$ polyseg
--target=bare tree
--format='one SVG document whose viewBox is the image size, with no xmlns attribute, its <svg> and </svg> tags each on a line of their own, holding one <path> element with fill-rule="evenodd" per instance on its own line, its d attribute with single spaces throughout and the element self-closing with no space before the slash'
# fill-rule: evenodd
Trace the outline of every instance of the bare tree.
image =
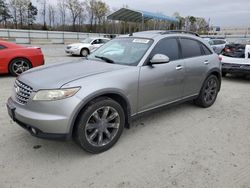
<svg viewBox="0 0 250 188">
<path fill-rule="evenodd" d="M 0 23 L 1 23 L 3 22 L 5 27 L 7 27 L 7 21 L 11 18 L 10 11 L 8 7 L 8 4 L 4 1 L 6 0 L 0 0 Z"/>
<path fill-rule="evenodd" d="M 196 19 L 197 32 L 203 34 L 207 33 L 208 32 L 209 26 L 208 27 L 209 24 L 204 18 L 198 17 Z"/>
<path fill-rule="evenodd" d="M 81 26 L 84 24 L 85 18 L 86 17 L 84 9 L 85 9 L 84 4 L 82 4 L 80 13 L 78 17 L 79 33 L 81 30 Z"/>
<path fill-rule="evenodd" d="M 101 1 L 97 1 L 94 6 L 94 7 L 95 23 L 95 25 L 98 20 L 98 24 L 99 26 L 104 23 L 104 22 L 106 18 L 107 13 L 109 12 L 109 8 L 107 4 L 105 2 Z"/>
<path fill-rule="evenodd" d="M 58 8 L 60 16 L 60 20 L 62 27 L 63 25 L 63 31 L 64 29 L 66 18 L 66 12 L 67 14 L 66 10 L 67 12 L 66 0 L 59 0 L 57 3 Z"/>
<path fill-rule="evenodd" d="M 96 1 L 97 0 L 87 0 L 86 3 L 86 9 L 88 13 L 90 22 L 90 30 L 92 33 L 93 28 L 94 16 L 94 12 Z"/>
<path fill-rule="evenodd" d="M 50 28 L 54 26 L 55 24 L 55 17 L 56 11 L 54 5 L 49 4 L 48 7 L 48 14 L 49 26 Z"/>
<path fill-rule="evenodd" d="M 28 23 L 28 9 L 30 2 L 29 0 L 16 0 L 16 5 L 15 3 L 16 7 L 17 15 L 17 19 L 19 23 L 21 28 L 23 27 L 24 23 Z"/>
<path fill-rule="evenodd" d="M 83 6 L 81 2 L 78 0 L 66 0 L 66 6 L 69 10 L 71 14 L 72 18 L 73 31 L 76 31 L 76 23 L 77 19 L 81 13 L 82 9 L 82 5 Z"/>
<path fill-rule="evenodd" d="M 43 29 L 46 30 L 47 29 L 46 22 L 46 14 L 47 0 L 37 0 L 41 5 L 41 14 L 43 17 Z"/>
<path fill-rule="evenodd" d="M 36 18 L 38 11 L 37 7 L 32 4 L 32 2 L 29 2 L 27 11 L 28 11 L 27 15 L 28 17 L 28 23 L 30 29 L 32 25 L 36 19 Z"/>
<path fill-rule="evenodd" d="M 17 7 L 16 3 L 17 5 L 17 0 L 10 0 L 9 2 L 10 6 L 10 10 L 13 16 L 13 20 L 15 28 L 16 30 L 18 26 L 17 15 Z"/>
</svg>

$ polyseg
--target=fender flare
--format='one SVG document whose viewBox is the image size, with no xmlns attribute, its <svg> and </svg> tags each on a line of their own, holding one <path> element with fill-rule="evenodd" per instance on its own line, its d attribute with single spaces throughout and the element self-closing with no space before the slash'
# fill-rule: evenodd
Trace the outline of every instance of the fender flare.
<svg viewBox="0 0 250 188">
<path fill-rule="evenodd" d="M 68 138 L 70 138 L 72 137 L 75 123 L 79 114 L 84 108 L 88 103 L 95 99 L 103 96 L 114 95 L 118 95 L 126 102 L 127 108 L 127 113 L 125 112 L 127 127 L 128 128 L 130 128 L 129 123 L 130 125 L 131 119 L 131 106 L 128 99 L 123 93 L 116 91 L 101 91 L 94 95 L 92 95 L 86 98 L 84 98 L 78 106 L 77 110 L 74 113 L 73 117 L 70 122 L 70 128 L 68 136 Z"/>
</svg>

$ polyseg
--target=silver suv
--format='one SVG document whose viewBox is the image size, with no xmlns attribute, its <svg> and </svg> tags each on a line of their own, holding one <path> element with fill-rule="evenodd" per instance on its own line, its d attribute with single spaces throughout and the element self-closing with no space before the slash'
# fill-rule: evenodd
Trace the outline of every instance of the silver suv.
<svg viewBox="0 0 250 188">
<path fill-rule="evenodd" d="M 33 135 L 42 138 L 69 138 L 73 137 L 82 148 L 91 153 L 99 153 L 107 150 L 115 144 L 122 133 L 124 127 L 128 128 L 132 119 L 139 115 L 164 106 L 189 100 L 194 100 L 195 104 L 204 107 L 209 107 L 214 103 L 220 89 L 221 77 L 221 70 L 219 58 L 208 45 L 204 43 L 202 39 L 194 35 L 168 31 L 150 31 L 130 34 L 129 36 L 122 36 L 110 41 L 98 49 L 84 60 L 78 62 L 58 64 L 31 69 L 19 76 L 15 82 L 12 95 L 7 102 L 7 107 L 10 117 Z"/>
</svg>

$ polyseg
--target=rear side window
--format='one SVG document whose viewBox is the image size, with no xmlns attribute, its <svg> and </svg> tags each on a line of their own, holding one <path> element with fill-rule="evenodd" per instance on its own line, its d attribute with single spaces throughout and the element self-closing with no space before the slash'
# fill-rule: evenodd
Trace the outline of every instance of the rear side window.
<svg viewBox="0 0 250 188">
<path fill-rule="evenodd" d="M 201 47 L 203 51 L 204 56 L 205 55 L 209 55 L 213 53 L 205 46 L 205 45 L 201 43 Z"/>
<path fill-rule="evenodd" d="M 200 43 L 197 41 L 192 39 L 182 38 L 180 40 L 182 50 L 182 54 L 183 58 L 188 58 L 195 57 L 203 55 L 201 50 Z"/>
<path fill-rule="evenodd" d="M 2 45 L 0 45 L 0 50 L 7 48 L 6 47 Z"/>
<path fill-rule="evenodd" d="M 104 39 L 100 39 L 101 41 L 101 43 L 105 43 L 109 41 L 109 40 Z"/>
<path fill-rule="evenodd" d="M 172 61 L 178 59 L 179 59 L 179 48 L 177 40 L 174 38 L 167 38 L 160 40 L 156 45 L 152 52 L 151 57 L 152 57 L 156 54 L 163 54 L 169 57 L 170 61 Z"/>
</svg>

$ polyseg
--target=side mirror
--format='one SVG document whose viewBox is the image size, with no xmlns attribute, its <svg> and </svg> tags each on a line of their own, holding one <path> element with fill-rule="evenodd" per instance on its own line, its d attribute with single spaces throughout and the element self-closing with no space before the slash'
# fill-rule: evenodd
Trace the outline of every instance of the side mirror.
<svg viewBox="0 0 250 188">
<path fill-rule="evenodd" d="M 159 64 L 168 63 L 170 61 L 169 57 L 163 54 L 155 54 L 150 61 L 151 64 Z"/>
</svg>

